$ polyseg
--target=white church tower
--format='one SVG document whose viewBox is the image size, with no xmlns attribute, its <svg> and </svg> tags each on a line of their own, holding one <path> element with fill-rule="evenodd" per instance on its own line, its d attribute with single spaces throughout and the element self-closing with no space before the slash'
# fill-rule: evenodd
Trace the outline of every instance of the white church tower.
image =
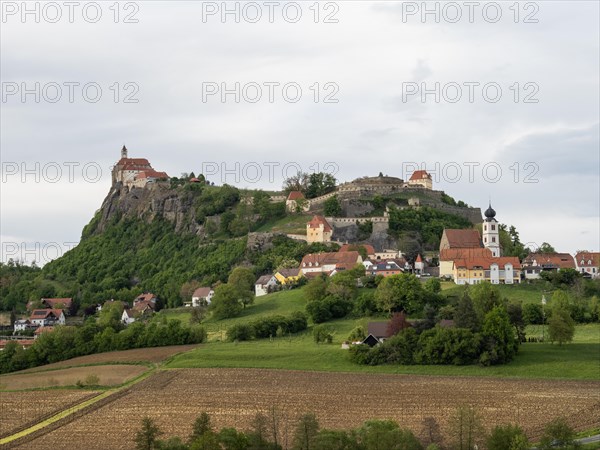
<svg viewBox="0 0 600 450">
<path fill-rule="evenodd" d="M 484 214 L 486 218 L 484 220 L 482 229 L 483 233 L 483 241 L 484 247 L 490 249 L 492 253 L 493 257 L 499 257 L 500 255 L 499 228 L 499 224 L 495 218 L 496 212 L 491 206 L 491 201 L 488 208 Z"/>
</svg>

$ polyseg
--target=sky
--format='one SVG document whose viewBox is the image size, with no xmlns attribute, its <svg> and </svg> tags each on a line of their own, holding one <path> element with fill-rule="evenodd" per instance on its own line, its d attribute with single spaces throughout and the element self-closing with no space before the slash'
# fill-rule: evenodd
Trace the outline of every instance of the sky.
<svg viewBox="0 0 600 450">
<path fill-rule="evenodd" d="M 0 37 L 0 148 L 1 152 L 0 217 L 2 257 L 44 263 L 74 246 L 110 188 L 110 171 L 125 144 L 131 157 L 148 158 L 155 169 L 176 177 L 185 172 L 204 173 L 211 182 L 278 191 L 287 173 L 328 171 L 341 182 L 379 173 L 408 179 L 413 170 L 424 168 L 433 174 L 434 187 L 483 210 L 491 200 L 500 222 L 517 227 L 522 242 L 534 247 L 549 241 L 559 252 L 600 251 L 599 5 L 596 1 L 480 2 L 404 2 L 387 1 L 255 2 L 148 1 L 126 2 L 1 2 Z"/>
</svg>

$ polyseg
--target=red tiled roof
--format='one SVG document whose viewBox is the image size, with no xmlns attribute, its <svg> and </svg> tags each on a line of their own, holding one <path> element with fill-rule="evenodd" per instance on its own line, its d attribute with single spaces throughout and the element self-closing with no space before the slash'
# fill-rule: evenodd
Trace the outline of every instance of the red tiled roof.
<svg viewBox="0 0 600 450">
<path fill-rule="evenodd" d="M 481 237 L 478 230 L 472 229 L 444 229 L 444 233 L 447 239 L 449 244 L 449 248 L 479 248 L 483 247 L 481 241 Z"/>
<path fill-rule="evenodd" d="M 135 303 L 132 309 L 135 311 L 144 311 L 150 309 L 154 311 L 155 307 L 155 305 L 152 301 L 148 300 L 142 300 L 144 301 L 139 301 Z"/>
<path fill-rule="evenodd" d="M 523 265 L 534 265 L 534 260 L 537 266 L 547 266 L 559 268 L 563 269 L 566 268 L 575 268 L 575 261 L 571 255 L 567 253 L 531 253 L 523 260 Z"/>
<path fill-rule="evenodd" d="M 166 172 L 159 172 L 152 169 L 148 169 L 141 171 L 137 176 L 138 179 L 153 178 L 158 178 L 156 179 L 165 178 L 169 178 Z"/>
<path fill-rule="evenodd" d="M 575 258 L 579 267 L 598 267 L 600 260 L 600 252 L 580 252 L 576 254 Z"/>
<path fill-rule="evenodd" d="M 122 158 L 117 162 L 117 166 L 122 166 L 122 170 L 140 170 L 152 168 L 148 160 L 144 158 Z"/>
<path fill-rule="evenodd" d="M 211 289 L 210 287 L 198 287 L 194 292 L 192 296 L 193 297 L 202 298 L 206 298 L 209 296 Z"/>
<path fill-rule="evenodd" d="M 4 348 L 9 342 L 15 342 L 19 345 L 26 347 L 33 345 L 34 341 L 34 339 L 24 339 L 22 340 L 0 340 L 0 348 Z"/>
<path fill-rule="evenodd" d="M 52 326 L 42 326 L 38 328 L 34 331 L 35 336 L 36 335 L 39 335 L 43 333 L 44 332 L 50 332 L 54 331 L 54 327 Z"/>
<path fill-rule="evenodd" d="M 455 267 L 463 267 L 468 269 L 481 268 L 485 270 L 489 270 L 492 264 L 496 264 L 503 269 L 507 264 L 512 264 L 513 269 L 520 269 L 521 265 L 517 257 L 498 257 L 496 258 L 479 258 L 459 259 L 455 259 L 454 262 Z"/>
<path fill-rule="evenodd" d="M 50 316 L 50 315 L 54 315 L 57 319 L 59 318 L 63 311 L 62 309 L 36 309 L 31 312 L 30 320 L 37 319 L 44 319 Z"/>
<path fill-rule="evenodd" d="M 422 259 L 420 254 L 418 254 L 416 260 L 415 258 L 415 262 L 422 262 Z"/>
<path fill-rule="evenodd" d="M 153 299 L 156 299 L 156 295 L 155 295 L 151 293 L 146 293 L 139 295 L 134 301 L 134 302 L 149 301 Z"/>
<path fill-rule="evenodd" d="M 312 262 L 312 266 L 320 266 L 328 264 L 335 264 L 336 266 L 345 267 L 349 265 L 352 267 L 361 259 L 360 254 L 356 251 L 349 251 L 347 252 L 324 253 L 310 254 L 305 255 L 301 264 L 302 267 L 309 266 Z"/>
<path fill-rule="evenodd" d="M 293 200 L 304 199 L 305 197 L 302 192 L 298 191 L 291 191 L 288 196 L 287 199 L 288 200 Z"/>
<path fill-rule="evenodd" d="M 425 170 L 418 170 L 414 172 L 410 178 L 410 182 L 411 181 L 426 179 L 431 179 L 431 175 Z"/>
<path fill-rule="evenodd" d="M 298 268 L 289 268 L 285 269 L 282 269 L 276 272 L 287 278 L 290 277 L 295 277 L 299 275 L 300 269 Z"/>
<path fill-rule="evenodd" d="M 375 254 L 375 250 L 373 246 L 372 245 L 364 244 L 345 244 L 341 246 L 341 248 L 337 251 L 340 252 L 346 252 L 355 250 L 362 247 L 366 250 L 367 255 L 373 255 Z"/>
<path fill-rule="evenodd" d="M 315 229 L 319 228 L 320 225 L 323 225 L 323 231 L 326 232 L 331 232 L 332 228 L 331 227 L 327 221 L 323 216 L 315 215 L 308 224 L 309 227 Z"/>
<path fill-rule="evenodd" d="M 490 249 L 486 248 L 451 248 L 449 249 L 442 249 L 440 252 L 440 261 L 450 261 L 456 259 L 481 258 L 492 258 L 492 253 Z"/>
<path fill-rule="evenodd" d="M 71 298 L 42 298 L 40 302 L 45 303 L 51 308 L 56 306 L 57 305 L 61 305 L 65 307 L 66 308 L 70 308 L 72 304 L 73 299 Z"/>
</svg>

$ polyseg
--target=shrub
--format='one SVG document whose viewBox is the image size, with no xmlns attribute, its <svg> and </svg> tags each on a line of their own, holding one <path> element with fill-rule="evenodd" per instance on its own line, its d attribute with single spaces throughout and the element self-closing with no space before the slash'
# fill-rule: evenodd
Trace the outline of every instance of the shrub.
<svg viewBox="0 0 600 450">
<path fill-rule="evenodd" d="M 246 341 L 252 339 L 254 336 L 253 331 L 253 327 L 248 324 L 236 324 L 227 329 L 227 339 L 230 341 Z"/>
<path fill-rule="evenodd" d="M 333 340 L 333 333 L 330 328 L 323 325 L 319 325 L 314 327 L 313 332 L 314 339 L 317 344 L 322 342 L 331 344 Z"/>
</svg>

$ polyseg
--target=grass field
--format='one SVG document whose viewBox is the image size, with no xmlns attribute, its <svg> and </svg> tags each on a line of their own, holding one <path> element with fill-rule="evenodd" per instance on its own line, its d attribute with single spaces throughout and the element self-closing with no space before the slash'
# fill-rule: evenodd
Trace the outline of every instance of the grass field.
<svg viewBox="0 0 600 450">
<path fill-rule="evenodd" d="M 562 381 L 475 379 L 459 377 L 432 377 L 262 370 L 258 369 L 182 369 L 160 371 L 132 388 L 130 393 L 55 430 L 19 448 L 36 449 L 56 448 L 117 449 L 134 447 L 133 438 L 144 415 L 154 419 L 167 438 L 174 435 L 185 438 L 191 431 L 194 420 L 203 411 L 209 412 L 214 428 L 229 427 L 247 429 L 256 413 L 275 408 L 280 419 L 280 442 L 291 437 L 295 420 L 304 412 L 314 411 L 323 428 L 346 429 L 355 427 L 368 419 L 392 419 L 422 436 L 425 417 L 434 418 L 440 427 L 442 435 L 447 435 L 448 419 L 459 405 L 471 405 L 478 411 L 487 430 L 496 425 L 518 421 L 531 439 L 538 438 L 545 422 L 562 415 L 578 430 L 593 428 L 600 422 L 598 383 L 586 381 Z"/>
<path fill-rule="evenodd" d="M 289 215 L 283 218 L 266 223 L 257 230 L 259 232 L 279 232 L 289 234 L 306 234 L 306 225 L 312 216 L 303 214 L 295 214 L 293 215 Z"/>
<path fill-rule="evenodd" d="M 502 296 L 507 298 L 510 301 L 522 302 L 523 304 L 534 303 L 541 303 L 542 295 L 544 295 L 548 301 L 551 301 L 552 293 L 555 289 L 548 283 L 544 283 L 540 281 L 540 282 L 530 284 L 526 283 L 511 285 L 496 285 Z M 459 286 L 451 282 L 442 282 L 442 287 L 443 293 L 447 296 L 459 296 L 465 288 L 464 286 Z"/>
</svg>

